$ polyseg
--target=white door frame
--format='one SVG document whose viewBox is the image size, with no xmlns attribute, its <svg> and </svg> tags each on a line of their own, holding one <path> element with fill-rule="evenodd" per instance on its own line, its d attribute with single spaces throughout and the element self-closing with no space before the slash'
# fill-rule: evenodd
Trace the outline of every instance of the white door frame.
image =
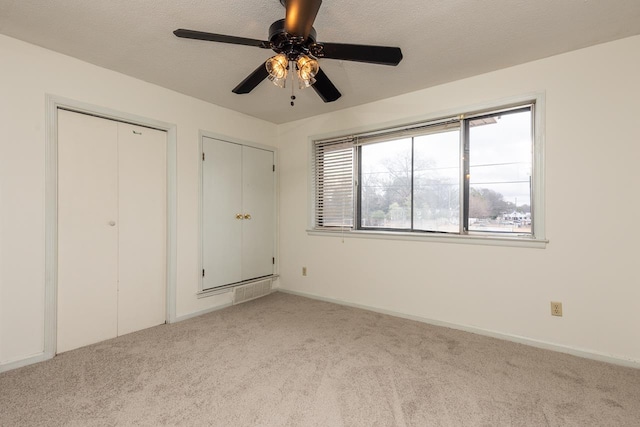
<svg viewBox="0 0 640 427">
<path fill-rule="evenodd" d="M 171 323 L 176 322 L 176 222 L 176 166 L 177 136 L 176 125 L 130 114 L 47 94 L 46 99 L 46 136 L 45 159 L 45 275 L 44 328 L 44 359 L 55 357 L 57 342 L 57 271 L 58 267 L 57 250 L 58 239 L 57 234 L 57 177 L 58 171 L 57 156 L 58 142 L 57 137 L 58 109 L 60 108 L 104 118 L 152 128 L 167 132 L 167 212 L 166 309 L 166 322 Z"/>
</svg>

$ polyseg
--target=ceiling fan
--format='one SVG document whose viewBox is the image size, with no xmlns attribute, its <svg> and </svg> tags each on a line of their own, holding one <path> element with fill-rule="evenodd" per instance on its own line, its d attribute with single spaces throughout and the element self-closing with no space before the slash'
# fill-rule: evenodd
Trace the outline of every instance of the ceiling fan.
<svg viewBox="0 0 640 427">
<path fill-rule="evenodd" d="M 403 59 L 401 48 L 395 47 L 335 43 L 321 43 L 316 41 L 316 33 L 313 24 L 323 0 L 280 0 L 286 11 L 286 18 L 270 24 L 268 41 L 183 29 L 178 29 L 173 32 L 177 37 L 250 46 L 273 50 L 277 54 L 258 67 L 231 91 L 237 94 L 245 94 L 250 92 L 260 83 L 267 78 L 279 87 L 285 87 L 288 71 L 294 70 L 300 89 L 311 86 L 324 102 L 332 102 L 340 98 L 341 94 L 323 71 L 319 67 L 317 58 L 325 58 L 395 66 Z M 292 94 L 292 106 L 295 98 Z"/>
</svg>

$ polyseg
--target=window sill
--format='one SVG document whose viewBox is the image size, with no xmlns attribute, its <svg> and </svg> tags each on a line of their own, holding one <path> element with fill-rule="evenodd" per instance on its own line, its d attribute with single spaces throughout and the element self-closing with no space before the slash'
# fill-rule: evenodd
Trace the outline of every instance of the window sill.
<svg viewBox="0 0 640 427">
<path fill-rule="evenodd" d="M 516 237 L 496 235 L 480 235 L 474 234 L 468 235 L 446 234 L 434 234 L 390 231 L 355 230 L 315 230 L 307 230 L 307 234 L 313 236 L 327 236 L 351 238 L 415 241 L 446 243 L 480 245 L 518 247 L 544 249 L 549 241 L 545 239 L 541 239 L 532 237 Z"/>
</svg>

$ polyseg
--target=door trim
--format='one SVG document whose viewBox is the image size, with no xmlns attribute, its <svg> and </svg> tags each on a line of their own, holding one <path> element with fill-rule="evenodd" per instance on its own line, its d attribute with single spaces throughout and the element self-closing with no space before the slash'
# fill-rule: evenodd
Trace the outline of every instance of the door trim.
<svg viewBox="0 0 640 427">
<path fill-rule="evenodd" d="M 57 270 L 58 266 L 57 249 L 58 240 L 57 235 L 57 175 L 58 171 L 57 156 L 58 143 L 57 136 L 58 110 L 60 108 L 103 118 L 161 130 L 167 132 L 167 163 L 166 167 L 167 179 L 167 210 L 166 281 L 166 322 L 171 323 L 176 322 L 176 268 L 177 264 L 176 247 L 177 209 L 176 205 L 177 159 L 177 125 L 85 103 L 46 93 L 45 173 L 45 289 L 44 312 L 44 360 L 55 357 L 57 342 Z"/>
</svg>

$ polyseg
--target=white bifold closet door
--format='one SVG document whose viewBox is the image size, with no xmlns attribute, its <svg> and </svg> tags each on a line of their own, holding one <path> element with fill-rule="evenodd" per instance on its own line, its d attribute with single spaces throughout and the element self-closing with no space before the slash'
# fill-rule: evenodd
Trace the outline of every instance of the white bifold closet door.
<svg viewBox="0 0 640 427">
<path fill-rule="evenodd" d="M 271 275 L 274 271 L 275 213 L 274 153 L 271 151 L 210 138 L 203 136 L 202 203 L 203 226 L 202 245 L 203 269 L 203 289 L 208 289 Z"/>
<path fill-rule="evenodd" d="M 166 132 L 67 111 L 58 110 L 58 208 L 57 353 L 62 352 L 160 324 L 165 322 L 166 288 Z"/>
</svg>

